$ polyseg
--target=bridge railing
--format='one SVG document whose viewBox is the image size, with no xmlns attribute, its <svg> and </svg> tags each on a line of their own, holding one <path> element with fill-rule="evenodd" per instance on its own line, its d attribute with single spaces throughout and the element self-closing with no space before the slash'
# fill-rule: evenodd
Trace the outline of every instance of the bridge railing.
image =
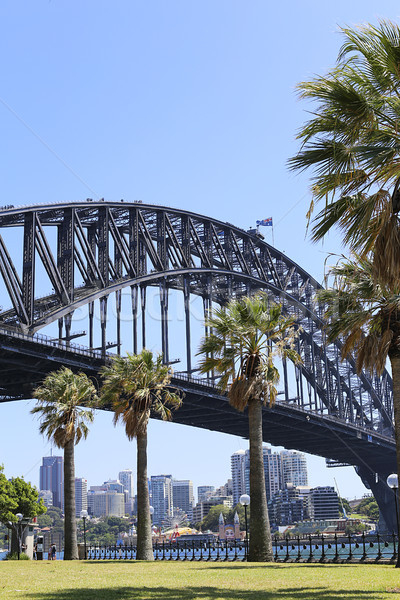
<svg viewBox="0 0 400 600">
<path fill-rule="evenodd" d="M 273 550 L 275 562 L 317 562 L 321 563 L 368 562 L 395 562 L 397 558 L 397 551 L 398 543 L 396 534 L 386 535 L 375 534 L 371 535 L 335 535 L 312 535 L 281 538 L 277 537 L 273 539 Z M 175 541 L 154 542 L 153 546 L 154 560 L 185 561 L 247 561 L 246 541 L 221 541 L 217 540 L 199 541 L 195 540 L 185 541 L 179 538 Z M 137 548 L 133 545 L 120 543 L 112 546 L 92 543 L 87 545 L 86 556 L 88 560 L 135 560 Z"/>
<path fill-rule="evenodd" d="M 97 358 L 101 359 L 104 355 L 101 350 L 92 349 L 82 345 L 52 338 L 43 334 L 37 333 L 31 335 L 23 333 L 19 331 L 6 328 L 0 326 L 0 334 L 6 335 L 15 338 L 30 342 L 37 342 L 48 347 L 57 348 L 64 351 L 68 351 L 93 358 Z M 106 356 L 112 358 L 113 354 L 109 352 L 106 352 Z"/>
</svg>

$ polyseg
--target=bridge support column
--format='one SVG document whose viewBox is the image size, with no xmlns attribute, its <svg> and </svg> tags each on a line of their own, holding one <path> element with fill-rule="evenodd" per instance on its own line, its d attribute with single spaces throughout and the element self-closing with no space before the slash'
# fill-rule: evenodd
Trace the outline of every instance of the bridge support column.
<svg viewBox="0 0 400 600">
<path fill-rule="evenodd" d="M 93 329 L 94 309 L 94 302 L 90 302 L 88 306 L 89 324 L 89 347 L 93 349 Z"/>
<path fill-rule="evenodd" d="M 70 344 L 71 334 L 72 314 L 72 313 L 65 315 L 64 319 L 65 325 L 65 335 L 66 345 L 69 346 Z"/>
<path fill-rule="evenodd" d="M 141 286 L 140 290 L 141 298 L 141 302 L 142 324 L 142 348 L 144 349 L 146 345 L 146 323 L 145 319 L 146 315 L 146 288 L 145 286 Z"/>
<path fill-rule="evenodd" d="M 184 283 L 184 309 L 185 311 L 186 349 L 187 364 L 186 366 L 188 374 L 192 373 L 191 350 L 191 341 L 190 318 L 190 284 L 187 278 L 185 276 Z"/>
<path fill-rule="evenodd" d="M 108 298 L 109 297 L 105 296 L 100 299 L 100 309 L 101 331 L 101 348 L 102 356 L 105 357 L 106 351 L 106 334 L 107 312 L 107 302 Z"/>
<path fill-rule="evenodd" d="M 137 320 L 138 298 L 138 288 L 135 284 L 135 286 L 131 286 L 131 292 L 132 312 L 133 334 L 133 353 L 136 354 L 138 353 L 137 338 Z"/>
<path fill-rule="evenodd" d="M 121 297 L 122 295 L 121 290 L 117 290 L 116 293 L 116 322 L 117 344 L 117 354 L 120 355 L 121 353 L 121 301 Z"/>
<path fill-rule="evenodd" d="M 378 504 L 380 513 L 379 528 L 381 532 L 386 531 L 390 533 L 397 532 L 397 528 L 395 508 L 395 495 L 392 489 L 388 487 L 386 481 L 388 476 L 392 473 L 396 472 L 396 465 L 389 463 L 386 468 L 380 469 L 377 474 L 366 467 L 356 467 L 356 472 L 361 478 L 364 484 L 370 489 Z"/>
<path fill-rule="evenodd" d="M 160 287 L 160 296 L 161 318 L 161 333 L 162 343 L 163 363 L 166 364 L 169 362 L 169 356 L 168 333 L 168 289 L 164 280 Z"/>
<path fill-rule="evenodd" d="M 205 323 L 207 323 L 207 319 L 211 316 L 212 310 L 212 301 L 210 295 L 203 297 L 203 303 L 204 317 Z M 205 324 L 205 337 L 207 338 L 211 332 L 211 331 L 207 324 Z M 206 376 L 208 380 L 211 376 L 213 379 L 214 375 L 214 371 L 210 371 L 212 372 L 207 372 Z"/>
</svg>

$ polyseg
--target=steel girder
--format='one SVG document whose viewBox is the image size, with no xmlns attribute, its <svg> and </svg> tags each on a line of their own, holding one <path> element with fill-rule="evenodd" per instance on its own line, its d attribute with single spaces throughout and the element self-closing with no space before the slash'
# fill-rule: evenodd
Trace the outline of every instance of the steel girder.
<svg viewBox="0 0 400 600">
<path fill-rule="evenodd" d="M 100 301 L 103 352 L 107 349 L 106 330 L 107 300 L 111 294 L 116 294 L 117 310 L 117 348 L 121 347 L 119 313 L 121 289 L 131 287 L 132 297 L 133 349 L 137 351 L 136 317 L 140 307 L 144 316 L 146 305 L 146 288 L 151 285 L 160 287 L 162 338 L 162 350 L 168 361 L 168 290 L 174 288 L 183 291 L 186 317 L 187 369 L 192 372 L 189 302 L 190 294 L 203 297 L 205 311 L 210 310 L 212 303 L 223 304 L 230 298 L 264 288 L 272 298 L 283 304 L 285 311 L 293 316 L 302 328 L 298 349 L 303 359 L 303 365 L 294 369 L 295 398 L 290 397 L 288 366 L 283 364 L 285 401 L 322 416 L 326 415 L 367 430 L 372 430 L 391 438 L 393 434 L 392 382 L 388 373 L 372 377 L 364 373 L 358 378 L 352 356 L 343 361 L 340 357 L 341 342 L 327 344 L 323 330 L 324 307 L 315 302 L 315 293 L 321 286 L 304 269 L 258 237 L 254 231 L 247 232 L 231 224 L 179 209 L 137 203 L 89 201 L 78 203 L 42 205 L 0 210 L 0 273 L 12 308 L 0 312 L 0 328 L 33 334 L 58 319 L 61 340 L 64 323 L 66 341 L 71 340 L 71 318 L 75 309 L 88 304 L 90 329 L 89 340 L 93 340 L 93 306 L 95 299 Z M 21 249 L 3 241 L 10 227 L 23 229 L 22 262 L 18 255 Z M 42 286 L 46 285 L 53 290 L 41 298 L 36 292 L 39 270 Z M 146 343 L 145 319 L 142 319 L 142 343 Z"/>
</svg>

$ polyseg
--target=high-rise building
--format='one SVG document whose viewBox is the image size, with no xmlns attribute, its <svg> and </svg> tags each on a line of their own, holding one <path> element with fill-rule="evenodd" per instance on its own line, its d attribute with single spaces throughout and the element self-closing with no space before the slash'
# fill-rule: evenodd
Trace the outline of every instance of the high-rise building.
<svg viewBox="0 0 400 600">
<path fill-rule="evenodd" d="M 103 486 L 108 490 L 113 491 L 120 493 L 124 493 L 125 489 L 123 484 L 118 480 L 113 480 L 109 479 L 108 481 L 104 482 Z"/>
<path fill-rule="evenodd" d="M 156 525 L 161 525 L 163 520 L 167 517 L 172 516 L 173 505 L 172 496 L 172 475 L 159 475 L 157 476 L 151 476 L 152 505 L 154 509 L 153 522 Z"/>
<path fill-rule="evenodd" d="M 51 491 L 49 490 L 40 490 L 38 494 L 39 499 L 42 499 L 44 504 L 47 508 L 53 506 L 53 495 Z"/>
<path fill-rule="evenodd" d="M 233 505 L 236 506 L 239 502 L 240 496 L 245 493 L 249 493 L 248 485 L 246 486 L 246 474 L 245 470 L 246 464 L 246 451 L 242 450 L 237 450 L 231 457 L 232 488 L 233 501 Z"/>
<path fill-rule="evenodd" d="M 301 452 L 293 450 L 285 450 L 281 452 L 282 472 L 282 486 L 283 488 L 290 483 L 295 487 L 308 485 L 308 479 L 306 458 L 304 454 Z"/>
<path fill-rule="evenodd" d="M 132 470 L 128 469 L 119 472 L 118 478 L 119 480 L 123 485 L 124 489 L 127 493 L 127 498 L 128 500 L 132 499 L 134 495 L 133 482 L 133 474 Z"/>
<path fill-rule="evenodd" d="M 308 480 L 306 459 L 304 454 L 300 452 L 291 450 L 286 450 L 279 453 L 274 451 L 269 447 L 263 445 L 263 455 L 265 482 L 267 500 L 269 500 L 279 491 L 285 489 L 288 483 L 293 484 L 295 486 L 308 486 Z M 250 494 L 250 459 L 249 450 L 240 450 L 231 455 L 232 484 L 233 492 L 233 504 L 235 507 L 243 493 Z"/>
<path fill-rule="evenodd" d="M 281 490 L 275 494 L 268 504 L 269 515 L 271 525 L 276 526 L 282 526 L 291 525 L 295 523 L 303 521 L 309 518 L 308 505 L 304 492 L 304 488 L 297 488 L 290 483 L 286 485 L 284 490 Z"/>
<path fill-rule="evenodd" d="M 125 495 L 112 490 L 92 490 L 92 487 L 87 494 L 88 513 L 94 517 L 109 516 L 114 516 L 123 517 L 125 514 Z"/>
<path fill-rule="evenodd" d="M 75 478 L 75 495 L 76 517 L 80 519 L 81 511 L 88 509 L 87 496 L 88 489 L 87 486 L 87 480 L 83 478 Z"/>
<path fill-rule="evenodd" d="M 198 502 L 200 502 L 205 501 L 212 492 L 214 492 L 215 488 L 214 486 L 206 485 L 202 486 L 198 486 L 197 488 L 197 492 Z"/>
<path fill-rule="evenodd" d="M 53 505 L 63 510 L 63 485 L 64 481 L 63 470 L 63 456 L 50 456 L 42 458 L 42 465 L 40 468 L 40 490 L 48 490 L 52 492 L 53 496 Z"/>
<path fill-rule="evenodd" d="M 189 521 L 191 522 L 193 518 L 193 507 L 194 503 L 193 488 L 193 484 L 191 480 L 172 480 L 172 493 L 173 507 L 180 509 L 186 513 Z"/>
<path fill-rule="evenodd" d="M 315 520 L 339 519 L 339 499 L 334 487 L 329 486 L 321 487 L 311 488 L 311 518 Z"/>
<path fill-rule="evenodd" d="M 282 468 L 281 455 L 277 452 L 272 452 L 271 448 L 265 447 L 263 448 L 264 458 L 264 468 L 266 489 L 267 501 L 268 501 L 272 498 L 274 494 L 283 489 L 282 474 Z"/>
</svg>

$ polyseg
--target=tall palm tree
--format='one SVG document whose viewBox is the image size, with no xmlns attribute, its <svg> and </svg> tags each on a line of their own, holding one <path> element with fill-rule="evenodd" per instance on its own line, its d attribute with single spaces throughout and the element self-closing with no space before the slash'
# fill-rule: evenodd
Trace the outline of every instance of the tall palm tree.
<svg viewBox="0 0 400 600">
<path fill-rule="evenodd" d="M 257 562 L 273 561 L 272 543 L 267 506 L 262 445 L 262 405 L 267 403 L 271 406 L 274 402 L 277 394 L 276 386 L 279 380 L 279 372 L 274 363 L 274 356 L 279 355 L 300 363 L 300 358 L 294 347 L 296 335 L 292 320 L 283 316 L 281 306 L 270 303 L 266 294 L 258 294 L 254 296 L 231 300 L 226 307 L 215 309 L 206 322 L 210 332 L 202 341 L 199 352 L 203 357 L 199 370 L 204 373 L 212 371 L 220 375 L 219 384 L 222 390 L 228 390 L 229 403 L 236 409 L 242 412 L 247 408 L 249 424 L 250 470 L 250 535 L 249 560 Z"/>
<path fill-rule="evenodd" d="M 175 409 L 181 405 L 181 395 L 169 386 L 172 374 L 169 366 L 163 363 L 161 354 L 153 360 L 153 353 L 144 349 L 139 355 L 115 356 L 111 364 L 102 368 L 100 373 L 103 379 L 101 394 L 102 403 L 112 408 L 114 412 L 114 426 L 121 420 L 125 426 L 126 434 L 129 440 L 136 438 L 137 442 L 137 559 L 150 561 L 154 559 L 152 545 L 151 521 L 147 472 L 147 428 L 151 412 L 155 413 L 164 420 L 171 420 L 171 411 L 168 407 Z"/>
<path fill-rule="evenodd" d="M 73 373 L 69 368 L 63 367 L 56 372 L 52 372 L 44 379 L 43 383 L 34 390 L 33 397 L 37 399 L 37 403 L 30 413 L 38 414 L 41 422 L 39 430 L 59 448 L 64 449 L 64 560 L 71 560 L 78 559 L 75 495 L 75 478 L 74 447 L 82 438 L 86 438 L 88 434 L 88 423 L 92 423 L 94 416 L 91 408 L 81 408 L 85 406 L 94 406 L 97 401 L 96 389 L 92 381 L 83 373 Z"/>
<path fill-rule="evenodd" d="M 394 285 L 385 285 L 376 281 L 373 274 L 373 261 L 371 256 L 363 257 L 354 255 L 351 259 L 341 259 L 338 264 L 330 269 L 330 275 L 334 278 L 332 287 L 319 292 L 319 299 L 326 307 L 326 315 L 328 319 L 327 329 L 328 339 L 332 341 L 339 337 L 343 338 L 342 357 L 346 357 L 348 353 L 354 351 L 357 358 L 356 366 L 359 373 L 364 367 L 371 372 L 381 374 L 388 358 L 391 365 L 393 384 L 393 400 L 397 469 L 400 474 L 400 280 Z M 400 567 L 400 555 L 395 566 Z"/>
<path fill-rule="evenodd" d="M 342 230 L 345 243 L 358 254 L 365 255 L 374 248 L 372 259 L 374 276 L 392 285 L 400 278 L 400 233 L 399 222 L 400 200 L 400 131 L 398 125 L 400 117 L 400 26 L 384 19 L 376 27 L 370 24 L 353 29 L 343 27 L 344 42 L 339 53 L 337 66 L 325 75 L 300 83 L 298 87 L 301 98 L 312 101 L 311 118 L 300 130 L 298 136 L 302 143 L 300 151 L 288 162 L 292 170 L 313 170 L 312 187 L 313 199 L 309 215 L 313 212 L 314 203 L 323 200 L 324 206 L 314 219 L 312 234 L 313 240 L 320 240 L 335 224 Z"/>
</svg>

